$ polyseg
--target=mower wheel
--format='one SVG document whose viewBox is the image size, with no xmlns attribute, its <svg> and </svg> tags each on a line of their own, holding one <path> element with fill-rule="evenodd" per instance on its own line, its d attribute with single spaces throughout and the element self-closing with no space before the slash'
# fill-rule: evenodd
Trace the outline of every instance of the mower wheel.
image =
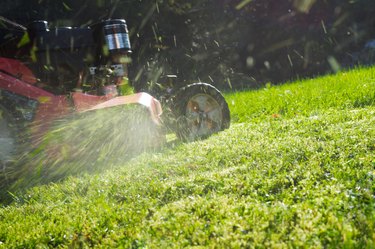
<svg viewBox="0 0 375 249">
<path fill-rule="evenodd" d="M 176 93 L 174 100 L 174 113 L 176 117 L 176 135 L 181 139 L 185 141 L 192 141 L 206 138 L 211 135 L 230 127 L 230 113 L 228 105 L 220 91 L 210 84 L 204 83 L 195 83 L 182 88 Z"/>
<path fill-rule="evenodd" d="M 7 109 L 0 105 L 0 164 L 3 168 L 5 167 L 7 163 L 11 161 L 15 155 L 17 148 L 17 130 L 16 125 L 12 116 L 7 110 Z"/>
</svg>

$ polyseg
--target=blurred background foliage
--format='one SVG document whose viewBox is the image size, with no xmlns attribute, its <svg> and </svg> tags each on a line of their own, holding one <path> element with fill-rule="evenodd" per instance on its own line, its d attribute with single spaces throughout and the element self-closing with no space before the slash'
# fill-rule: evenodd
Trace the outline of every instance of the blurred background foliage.
<svg viewBox="0 0 375 249">
<path fill-rule="evenodd" d="M 188 2 L 180 0 L 65 0 L 61 1 L 49 0 L 3 0 L 0 15 L 24 25 L 34 20 L 48 20 L 51 26 L 79 26 L 88 25 L 107 18 L 123 18 L 127 20 L 133 49 L 132 62 L 130 68 L 131 78 L 134 84 L 140 88 L 148 82 L 158 81 L 161 74 L 177 74 L 181 83 L 202 81 L 214 84 L 221 89 L 257 87 L 267 82 L 278 83 L 294 79 L 308 77 L 332 72 L 361 63 L 372 63 L 367 58 L 363 58 L 363 49 L 366 43 L 375 37 L 375 1 L 370 0 L 192 0 Z"/>
</svg>

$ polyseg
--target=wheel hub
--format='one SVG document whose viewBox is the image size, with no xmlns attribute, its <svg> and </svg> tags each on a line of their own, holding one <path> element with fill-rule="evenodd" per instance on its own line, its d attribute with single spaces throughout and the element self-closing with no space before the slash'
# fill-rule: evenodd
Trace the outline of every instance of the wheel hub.
<svg viewBox="0 0 375 249">
<path fill-rule="evenodd" d="M 197 136 L 207 136 L 219 131 L 222 123 L 222 115 L 221 108 L 218 102 L 211 96 L 207 94 L 199 94 L 194 96 L 189 100 L 186 111 L 186 115 L 189 129 L 192 137 Z"/>
</svg>

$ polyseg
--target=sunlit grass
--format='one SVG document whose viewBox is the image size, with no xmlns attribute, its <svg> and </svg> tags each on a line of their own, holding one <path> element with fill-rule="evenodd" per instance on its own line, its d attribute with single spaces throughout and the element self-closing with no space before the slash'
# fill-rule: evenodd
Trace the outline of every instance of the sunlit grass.
<svg viewBox="0 0 375 249">
<path fill-rule="evenodd" d="M 39 186 L 22 193 L 15 193 L 13 203 L 0 209 L 0 248 L 67 247 L 181 248 L 185 247 L 232 248 L 260 247 L 277 248 L 371 248 L 375 246 L 375 118 L 374 95 L 375 69 L 370 68 L 341 73 L 335 75 L 247 92 L 240 92 L 227 95 L 234 120 L 230 129 L 215 135 L 206 140 L 166 147 L 157 152 L 145 153 L 122 162 L 115 158 L 110 168 L 111 161 L 103 161 L 93 173 L 89 171 L 82 175 L 71 174 L 62 181 Z M 68 168 L 74 166 L 74 160 L 63 166 Z"/>
<path fill-rule="evenodd" d="M 285 84 L 281 86 L 274 86 L 268 85 L 259 91 L 255 91 L 231 93 L 226 96 L 232 113 L 232 118 L 235 122 L 262 121 L 271 115 L 274 117 L 285 117 L 289 118 L 302 115 L 303 116 L 314 115 L 315 112 L 331 108 L 342 110 L 350 108 L 358 108 L 374 104 L 375 98 L 375 70 L 372 68 L 356 69 L 351 71 L 338 73 L 337 75 L 331 75 L 309 80 L 304 80 Z"/>
</svg>

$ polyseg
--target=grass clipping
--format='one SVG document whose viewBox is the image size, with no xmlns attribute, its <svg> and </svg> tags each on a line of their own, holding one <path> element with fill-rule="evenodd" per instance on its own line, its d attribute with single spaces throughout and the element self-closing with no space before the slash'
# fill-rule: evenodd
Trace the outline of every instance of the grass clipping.
<svg viewBox="0 0 375 249">
<path fill-rule="evenodd" d="M 74 175 L 87 172 L 95 172 L 120 164 L 134 156 L 147 150 L 158 148 L 164 142 L 160 127 L 155 124 L 152 120 L 147 109 L 141 106 L 135 105 L 125 106 L 77 114 L 71 116 L 54 122 L 51 129 L 40 139 L 37 147 L 21 156 L 13 169 L 14 171 L 11 175 L 15 176 L 19 184 L 24 185 L 47 182 L 61 179 L 69 175 Z"/>
</svg>

